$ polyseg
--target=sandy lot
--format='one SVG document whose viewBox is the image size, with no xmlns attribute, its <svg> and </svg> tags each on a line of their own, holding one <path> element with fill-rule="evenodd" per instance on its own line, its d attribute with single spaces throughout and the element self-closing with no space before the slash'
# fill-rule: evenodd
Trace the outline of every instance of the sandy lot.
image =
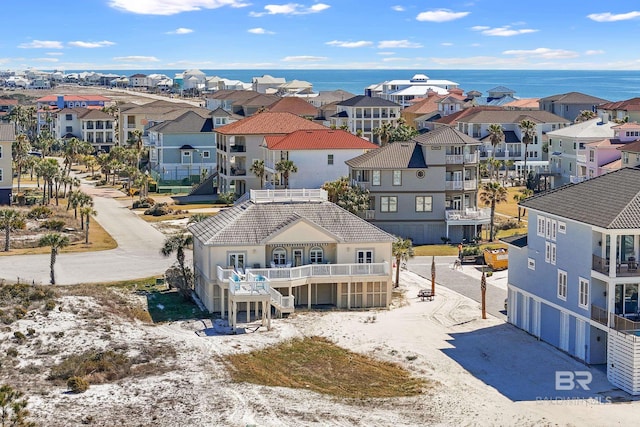
<svg viewBox="0 0 640 427">
<path fill-rule="evenodd" d="M 170 426 L 303 426 L 322 425 L 347 426 L 482 425 L 606 425 L 633 421 L 637 416 L 637 403 L 629 403 L 629 396 L 611 388 L 603 374 L 595 369 L 590 392 L 573 392 L 564 395 L 554 390 L 554 370 L 584 370 L 584 365 L 495 318 L 481 320 L 478 304 L 446 289 L 438 289 L 435 301 L 421 301 L 415 296 L 419 288 L 429 286 L 422 278 L 403 271 L 401 282 L 406 297 L 389 310 L 358 312 L 299 312 L 290 318 L 273 320 L 273 329 L 229 335 L 224 321 L 187 321 L 151 325 L 98 313 L 102 309 L 90 297 L 61 299 L 62 311 L 54 310 L 46 317 L 40 313 L 33 313 L 0 331 L 0 355 L 12 347 L 19 351 L 18 364 L 12 371 L 2 370 L 4 378 L 30 395 L 29 406 L 36 420 L 47 426 L 81 425 L 82 421 L 98 426 L 137 425 Z M 385 399 L 343 400 L 306 391 L 231 382 L 221 356 L 269 346 L 286 339 L 314 335 L 324 336 L 343 347 L 404 366 L 415 375 L 431 380 L 435 385 L 419 397 Z M 163 358 L 164 371 L 150 376 L 127 378 L 103 385 L 92 385 L 86 393 L 79 395 L 66 394 L 66 387 L 46 381 L 50 366 L 63 356 L 92 348 L 120 348 L 124 345 L 131 356 L 151 345 L 175 349 L 175 355 Z M 14 330 L 36 329 L 36 336 L 18 346 L 12 338 Z M 368 321 L 375 314 L 375 322 Z"/>
</svg>

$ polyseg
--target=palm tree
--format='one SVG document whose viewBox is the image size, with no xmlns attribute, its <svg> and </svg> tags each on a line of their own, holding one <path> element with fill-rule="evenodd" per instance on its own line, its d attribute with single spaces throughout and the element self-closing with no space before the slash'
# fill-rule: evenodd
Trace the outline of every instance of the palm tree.
<svg viewBox="0 0 640 427">
<path fill-rule="evenodd" d="M 80 214 L 82 218 L 86 218 L 85 237 L 85 244 L 89 244 L 89 238 L 90 218 L 91 216 L 95 216 L 97 215 L 97 211 L 96 211 L 90 206 L 85 206 L 80 209 Z M 84 223 L 83 226 L 85 225 Z"/>
<path fill-rule="evenodd" d="M 495 210 L 496 204 L 507 201 L 507 197 L 508 193 L 506 189 L 497 182 L 483 183 L 481 194 L 479 196 L 480 201 L 486 206 L 491 206 L 490 217 L 490 241 L 494 241 L 494 226 Z"/>
<path fill-rule="evenodd" d="M 69 245 L 69 238 L 59 233 L 49 233 L 42 237 L 39 241 L 39 246 L 51 246 L 50 271 L 50 283 L 55 286 L 55 273 L 54 268 L 56 260 L 57 255 L 59 250 Z"/>
<path fill-rule="evenodd" d="M 285 184 L 285 189 L 289 189 L 289 177 L 291 173 L 296 173 L 298 170 L 296 165 L 290 160 L 281 160 L 276 163 L 275 167 L 276 171 L 282 174 L 284 178 Z"/>
<path fill-rule="evenodd" d="M 36 173 L 43 178 L 43 203 L 48 204 L 50 199 L 53 194 L 53 182 L 56 175 L 60 169 L 60 167 L 56 159 L 52 158 L 48 158 L 46 159 L 42 159 L 36 166 Z"/>
<path fill-rule="evenodd" d="M 524 170 L 526 175 L 528 176 L 527 169 L 528 146 L 533 140 L 536 134 L 536 126 L 535 122 L 525 119 L 519 123 L 519 129 L 520 127 L 522 137 L 521 138 L 524 145 L 525 150 L 524 157 Z"/>
<path fill-rule="evenodd" d="M 414 257 L 414 252 L 411 239 L 398 238 L 392 245 L 392 254 L 395 258 L 396 264 L 396 274 L 395 287 L 399 287 L 399 273 L 401 265 L 401 262 L 406 262 L 410 258 Z"/>
<path fill-rule="evenodd" d="M 594 118 L 597 117 L 596 113 L 590 110 L 581 110 L 578 116 L 576 117 L 575 122 L 577 123 L 579 122 L 583 122 Z"/>
<path fill-rule="evenodd" d="M 16 166 L 17 172 L 17 192 L 20 193 L 21 177 L 23 170 L 28 158 L 30 157 L 29 152 L 31 146 L 25 134 L 19 134 L 15 140 L 12 145 L 12 152 L 13 160 Z"/>
<path fill-rule="evenodd" d="M 136 154 L 136 162 L 135 167 L 139 167 L 140 162 L 140 158 L 143 148 L 143 139 L 142 141 L 143 132 L 138 129 L 134 129 L 131 133 L 132 137 L 130 141 L 131 146 Z"/>
<path fill-rule="evenodd" d="M 5 232 L 5 242 L 4 251 L 6 252 L 10 251 L 10 234 L 11 230 L 17 228 L 17 227 L 22 219 L 22 215 L 17 211 L 13 209 L 0 209 L 0 228 L 4 228 Z"/>
<path fill-rule="evenodd" d="M 259 159 L 261 160 L 256 159 L 253 163 L 250 168 L 250 172 L 257 176 L 256 177 L 260 178 L 260 188 L 263 188 L 264 184 L 265 170 L 265 165 L 264 160 Z"/>
<path fill-rule="evenodd" d="M 391 136 L 393 129 L 393 125 L 389 122 L 385 122 L 379 127 L 373 129 L 373 134 L 379 137 L 380 145 L 385 146 L 387 145 Z"/>
<path fill-rule="evenodd" d="M 492 154 L 494 158 L 496 153 L 497 145 L 504 141 L 504 132 L 502 126 L 499 124 L 491 124 L 488 128 L 488 132 L 490 141 L 492 146 Z"/>
<path fill-rule="evenodd" d="M 200 222 L 210 217 L 211 216 L 210 214 L 202 213 L 197 213 L 192 215 L 189 219 L 187 223 L 188 225 L 191 224 Z"/>
<path fill-rule="evenodd" d="M 519 193 L 517 193 L 513 196 L 513 200 L 517 202 L 518 203 L 518 223 L 522 222 L 521 221 L 521 215 L 524 214 L 524 208 L 522 208 L 519 204 L 521 202 L 525 200 L 529 197 L 533 195 L 533 190 L 526 188 L 522 188 Z"/>
<path fill-rule="evenodd" d="M 184 286 L 190 289 L 190 275 L 185 265 L 185 251 L 193 242 L 193 238 L 191 234 L 184 234 L 179 232 L 166 238 L 163 246 L 161 249 L 161 255 L 168 256 L 175 252 L 177 262 L 182 274 Z"/>
</svg>

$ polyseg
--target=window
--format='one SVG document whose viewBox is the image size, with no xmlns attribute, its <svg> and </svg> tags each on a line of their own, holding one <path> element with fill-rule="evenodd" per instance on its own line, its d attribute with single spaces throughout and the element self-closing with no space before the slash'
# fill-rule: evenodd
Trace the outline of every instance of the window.
<svg viewBox="0 0 640 427">
<path fill-rule="evenodd" d="M 555 243 L 551 243 L 550 246 L 551 253 L 550 254 L 550 263 L 553 265 L 557 264 L 556 263 L 556 245 Z"/>
<path fill-rule="evenodd" d="M 551 237 L 551 220 L 550 218 L 546 218 L 545 235 L 547 239 L 550 239 Z"/>
<path fill-rule="evenodd" d="M 285 249 L 280 247 L 273 250 L 273 254 L 272 259 L 274 264 L 277 265 L 285 265 L 286 263 L 286 253 Z"/>
<path fill-rule="evenodd" d="M 622 152 L 622 163 L 624 164 L 628 164 L 629 162 L 629 153 L 627 152 Z"/>
<path fill-rule="evenodd" d="M 356 262 L 359 263 L 372 263 L 373 261 L 373 251 L 371 250 L 359 250 L 357 251 L 357 255 Z"/>
<path fill-rule="evenodd" d="M 393 184 L 394 186 L 398 186 L 402 185 L 402 171 L 398 170 L 394 170 L 393 173 Z"/>
<path fill-rule="evenodd" d="M 533 270 L 535 270 L 535 259 L 531 258 L 528 258 L 528 269 Z"/>
<path fill-rule="evenodd" d="M 3 181 L 3 169 L 0 168 L 0 182 Z"/>
<path fill-rule="evenodd" d="M 589 301 L 589 280 L 583 278 L 579 278 L 579 306 L 584 309 L 588 309 Z"/>
<path fill-rule="evenodd" d="M 245 262 L 245 254 L 243 253 L 229 253 L 228 256 L 228 265 L 236 269 L 244 268 Z"/>
<path fill-rule="evenodd" d="M 202 153 L 202 157 L 207 159 L 210 158 L 210 151 L 206 150 L 208 151 L 203 151 Z"/>
<path fill-rule="evenodd" d="M 552 220 L 551 223 L 551 240 L 554 241 L 556 240 L 557 232 L 557 222 L 556 220 Z"/>
<path fill-rule="evenodd" d="M 66 114 L 65 116 L 65 120 L 68 121 L 69 121 L 73 120 L 72 115 L 73 114 Z"/>
<path fill-rule="evenodd" d="M 381 185 L 380 182 L 380 170 L 373 170 L 372 173 L 372 185 L 377 186 Z"/>
<path fill-rule="evenodd" d="M 566 271 L 558 270 L 557 293 L 558 298 L 563 300 L 566 301 L 567 289 L 567 275 Z"/>
<path fill-rule="evenodd" d="M 383 212 L 397 212 L 397 196 L 381 196 L 380 199 L 380 211 Z"/>
<path fill-rule="evenodd" d="M 551 257 L 551 243 L 549 242 L 545 242 L 545 261 L 546 263 L 550 263 Z"/>
<path fill-rule="evenodd" d="M 334 163 L 334 155 L 332 154 L 328 154 L 327 157 L 327 164 L 329 165 L 333 165 Z"/>
<path fill-rule="evenodd" d="M 183 154 L 183 156 L 188 157 L 190 157 L 191 153 L 192 152 L 186 151 L 184 151 Z"/>
<path fill-rule="evenodd" d="M 595 160 L 595 150 L 589 150 L 589 160 L 590 162 L 594 162 Z"/>
<path fill-rule="evenodd" d="M 566 234 L 566 223 L 564 222 L 560 222 L 559 220 L 558 225 L 558 232 L 562 234 Z"/>
<path fill-rule="evenodd" d="M 538 216 L 537 219 L 537 235 L 541 237 L 545 237 L 545 228 L 546 220 L 543 216 Z"/>
<path fill-rule="evenodd" d="M 73 127 L 71 126 L 66 126 L 66 133 L 72 133 L 73 131 Z"/>
<path fill-rule="evenodd" d="M 432 210 L 432 196 L 416 196 L 416 208 L 415 206 L 416 212 L 431 212 Z"/>
<path fill-rule="evenodd" d="M 1 145 L 0 148 L 0 159 L 2 158 L 3 150 L 2 151 L 3 147 Z"/>
<path fill-rule="evenodd" d="M 309 258 L 310 256 L 310 263 L 315 264 L 319 264 L 323 262 L 323 249 L 319 247 L 313 247 L 310 251 Z"/>
</svg>

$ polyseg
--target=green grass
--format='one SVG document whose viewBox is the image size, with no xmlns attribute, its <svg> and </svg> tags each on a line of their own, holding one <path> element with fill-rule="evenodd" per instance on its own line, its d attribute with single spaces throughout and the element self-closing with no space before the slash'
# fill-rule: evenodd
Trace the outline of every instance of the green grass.
<svg viewBox="0 0 640 427">
<path fill-rule="evenodd" d="M 427 381 L 413 377 L 408 371 L 398 365 L 388 362 L 384 362 L 344 349 L 321 337 L 309 337 L 302 339 L 296 339 L 282 343 L 276 346 L 243 354 L 228 355 L 225 359 L 231 369 L 231 376 L 234 381 L 263 385 L 305 389 L 343 398 L 381 398 L 419 395 L 430 385 Z"/>
<path fill-rule="evenodd" d="M 200 310 L 193 301 L 184 299 L 176 290 L 166 290 L 164 291 L 153 291 L 147 294 L 147 308 L 153 322 L 156 323 L 170 321 L 207 318 L 209 314 Z"/>
</svg>

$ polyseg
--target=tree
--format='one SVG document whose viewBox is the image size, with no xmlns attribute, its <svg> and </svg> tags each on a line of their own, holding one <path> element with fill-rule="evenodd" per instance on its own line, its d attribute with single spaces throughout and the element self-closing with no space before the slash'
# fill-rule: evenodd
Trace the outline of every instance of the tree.
<svg viewBox="0 0 640 427">
<path fill-rule="evenodd" d="M 486 206 L 490 206 L 491 209 L 490 214 L 490 241 L 494 241 L 494 226 L 495 210 L 496 204 L 507 201 L 507 197 L 508 193 L 506 189 L 497 182 L 491 182 L 482 184 L 482 190 L 479 196 L 481 202 Z"/>
<path fill-rule="evenodd" d="M 581 122 L 583 122 L 597 117 L 596 113 L 590 110 L 581 110 L 579 114 L 576 118 L 575 121 L 576 123 Z"/>
<path fill-rule="evenodd" d="M 419 133 L 416 129 L 411 126 L 407 125 L 405 120 L 401 116 L 396 123 L 398 123 L 391 133 L 390 137 L 389 142 L 402 141 L 408 141 L 415 137 L 419 135 Z"/>
<path fill-rule="evenodd" d="M 26 419 L 30 414 L 26 407 L 28 403 L 22 392 L 15 390 L 7 384 L 0 386 L 0 422 L 2 427 L 36 427 L 35 423 L 31 422 Z"/>
<path fill-rule="evenodd" d="M 177 233 L 167 237 L 161 250 L 161 254 L 168 257 L 175 252 L 176 256 L 177 265 L 182 276 L 182 287 L 179 288 L 184 297 L 188 299 L 191 295 L 192 284 L 192 275 L 185 265 L 185 251 L 193 242 L 193 238 L 191 234 Z"/>
<path fill-rule="evenodd" d="M 525 150 L 524 157 L 524 166 L 525 174 L 528 174 L 527 171 L 528 146 L 533 140 L 536 134 L 536 126 L 535 122 L 525 119 L 519 123 L 519 127 L 521 131 L 521 138 L 524 145 Z"/>
<path fill-rule="evenodd" d="M 250 172 L 252 172 L 256 177 L 260 178 L 260 188 L 264 188 L 264 179 L 266 171 L 265 170 L 265 165 L 264 160 L 259 159 L 261 160 L 256 159 L 253 163 L 250 168 Z"/>
<path fill-rule="evenodd" d="M 85 206 L 80 209 L 81 218 L 86 218 L 86 222 L 83 224 L 85 232 L 85 244 L 89 244 L 89 238 L 90 218 L 91 216 L 95 216 L 97 215 L 97 211 L 92 208 L 94 207 L 89 206 Z"/>
<path fill-rule="evenodd" d="M 42 237 L 39 241 L 39 246 L 51 246 L 50 269 L 50 283 L 55 286 L 55 271 L 54 269 L 57 255 L 59 250 L 69 245 L 69 238 L 59 233 L 49 233 Z"/>
<path fill-rule="evenodd" d="M 522 188 L 519 193 L 517 193 L 513 196 L 513 200 L 517 202 L 518 203 L 518 223 L 522 222 L 521 221 L 521 217 L 524 213 L 524 208 L 522 208 L 519 204 L 521 202 L 525 200 L 532 195 L 533 195 L 533 190 L 526 188 Z"/>
<path fill-rule="evenodd" d="M 380 145 L 385 146 L 387 145 L 391 137 L 392 132 L 394 128 L 390 122 L 385 122 L 379 127 L 373 129 L 373 134 L 379 137 Z"/>
<path fill-rule="evenodd" d="M 5 240 L 4 251 L 6 252 L 10 251 L 10 233 L 12 229 L 15 229 L 22 225 L 22 215 L 17 211 L 13 209 L 0 209 L 0 227 L 4 228 L 5 234 Z"/>
<path fill-rule="evenodd" d="M 336 204 L 354 214 L 369 209 L 369 191 L 358 186 L 350 185 L 347 177 L 342 177 L 337 180 L 325 182 L 321 188 L 328 192 L 328 200 Z"/>
<path fill-rule="evenodd" d="M 53 194 L 53 182 L 56 175 L 59 171 L 60 167 L 56 159 L 52 158 L 48 158 L 46 159 L 42 159 L 36 166 L 36 173 L 43 178 L 44 183 L 43 188 L 43 203 L 45 204 L 49 203 L 49 201 Z"/>
<path fill-rule="evenodd" d="M 502 126 L 499 124 L 491 124 L 488 128 L 489 137 L 492 147 L 492 155 L 495 159 L 497 145 L 504 141 L 504 132 Z"/>
<path fill-rule="evenodd" d="M 399 287 L 399 273 L 401 265 L 401 262 L 406 262 L 409 258 L 413 258 L 414 254 L 412 243 L 411 239 L 398 238 L 392 245 L 392 254 L 395 259 L 396 267 L 396 274 L 395 287 Z"/>
<path fill-rule="evenodd" d="M 28 158 L 31 157 L 29 153 L 31 146 L 25 134 L 19 134 L 16 139 L 12 144 L 12 152 L 13 162 L 15 163 L 17 171 L 17 192 L 20 193 L 21 177 Z"/>
<path fill-rule="evenodd" d="M 298 170 L 296 165 L 290 160 L 281 160 L 275 164 L 275 170 L 283 175 L 285 183 L 285 189 L 289 189 L 289 177 L 291 173 L 297 173 Z"/>
<path fill-rule="evenodd" d="M 211 216 L 210 214 L 202 213 L 196 213 L 190 217 L 187 223 L 188 225 L 191 224 L 200 222 L 210 217 Z"/>
<path fill-rule="evenodd" d="M 222 193 L 218 195 L 218 200 L 227 206 L 230 206 L 235 201 L 236 197 L 235 193 L 231 191 L 223 193 Z"/>
</svg>

